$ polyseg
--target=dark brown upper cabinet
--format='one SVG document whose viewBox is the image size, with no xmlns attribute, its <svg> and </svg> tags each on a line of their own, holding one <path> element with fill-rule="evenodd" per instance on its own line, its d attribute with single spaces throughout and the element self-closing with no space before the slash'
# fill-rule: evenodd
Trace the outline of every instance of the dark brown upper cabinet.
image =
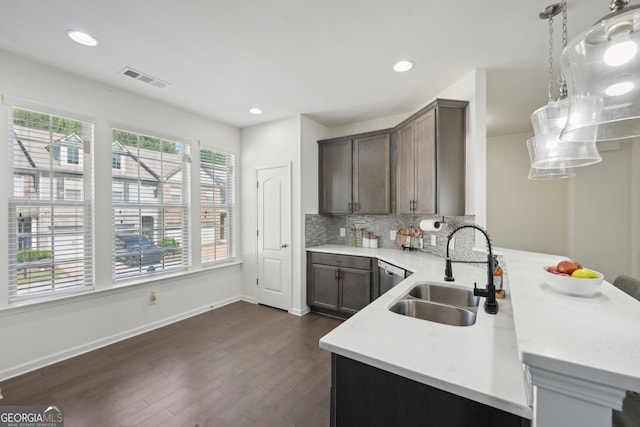
<svg viewBox="0 0 640 427">
<path fill-rule="evenodd" d="M 319 214 L 388 214 L 392 212 L 403 214 L 456 216 L 465 214 L 465 167 L 466 115 L 467 101 L 438 99 L 391 129 L 319 141 Z"/>
<path fill-rule="evenodd" d="M 394 135 L 397 148 L 396 177 L 396 198 L 397 214 L 407 214 L 465 215 L 465 142 L 466 130 L 465 126 L 466 108 L 469 102 L 438 99 L 397 126 Z"/>
<path fill-rule="evenodd" d="M 327 140 L 319 141 L 319 213 L 324 214 L 389 214 L 391 210 L 391 130 L 385 130 L 358 135 Z"/>
</svg>

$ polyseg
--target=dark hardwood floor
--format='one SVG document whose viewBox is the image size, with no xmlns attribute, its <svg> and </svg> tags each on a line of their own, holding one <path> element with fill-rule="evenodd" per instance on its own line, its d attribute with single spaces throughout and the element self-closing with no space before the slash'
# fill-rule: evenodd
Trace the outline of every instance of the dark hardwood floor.
<svg viewBox="0 0 640 427">
<path fill-rule="evenodd" d="M 312 314 L 298 317 L 276 309 L 242 302 L 237 302 L 206 313 L 0 383 L 4 397 L 0 405 L 58 405 L 63 407 L 66 426 L 279 426 L 328 426 L 330 397 L 330 353 L 318 348 L 319 338 L 338 325 L 339 320 Z"/>
</svg>

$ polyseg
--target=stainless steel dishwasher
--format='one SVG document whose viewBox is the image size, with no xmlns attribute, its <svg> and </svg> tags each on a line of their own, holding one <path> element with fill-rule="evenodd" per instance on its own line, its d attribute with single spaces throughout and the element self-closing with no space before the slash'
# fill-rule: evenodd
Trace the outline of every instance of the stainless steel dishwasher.
<svg viewBox="0 0 640 427">
<path fill-rule="evenodd" d="M 380 260 L 378 260 L 379 274 L 379 282 L 380 290 L 379 295 L 382 295 L 394 286 L 402 281 L 407 277 L 413 273 L 404 269 Z"/>
</svg>

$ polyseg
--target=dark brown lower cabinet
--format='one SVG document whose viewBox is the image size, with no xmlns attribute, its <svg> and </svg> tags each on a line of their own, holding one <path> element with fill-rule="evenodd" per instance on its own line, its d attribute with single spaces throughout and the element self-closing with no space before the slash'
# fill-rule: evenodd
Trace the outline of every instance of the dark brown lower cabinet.
<svg viewBox="0 0 640 427">
<path fill-rule="evenodd" d="M 356 313 L 370 303 L 372 299 L 372 290 L 377 281 L 373 274 L 372 265 L 374 264 L 371 258 L 354 256 L 319 253 L 308 253 L 307 272 L 307 301 L 312 311 L 337 317 L 346 318 Z"/>
<path fill-rule="evenodd" d="M 441 427 L 530 427 L 530 421 L 521 417 L 391 373 L 333 353 L 332 358 L 331 414 L 331 427 L 368 426 Z"/>
</svg>

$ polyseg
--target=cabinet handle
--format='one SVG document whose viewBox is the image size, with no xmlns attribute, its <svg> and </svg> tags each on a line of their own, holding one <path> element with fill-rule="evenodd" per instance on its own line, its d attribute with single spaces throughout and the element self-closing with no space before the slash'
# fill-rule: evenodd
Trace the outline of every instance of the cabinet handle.
<svg viewBox="0 0 640 427">
<path fill-rule="evenodd" d="M 352 210 L 352 204 L 350 201 L 348 204 L 348 211 L 351 212 Z"/>
<path fill-rule="evenodd" d="M 356 202 L 355 205 L 355 212 L 359 212 L 359 203 Z"/>
<path fill-rule="evenodd" d="M 414 204 L 413 211 L 416 212 L 417 210 L 417 200 L 414 200 Z"/>
<path fill-rule="evenodd" d="M 340 279 L 340 273 L 339 269 L 336 269 L 335 272 L 335 279 L 338 280 Z"/>
</svg>

